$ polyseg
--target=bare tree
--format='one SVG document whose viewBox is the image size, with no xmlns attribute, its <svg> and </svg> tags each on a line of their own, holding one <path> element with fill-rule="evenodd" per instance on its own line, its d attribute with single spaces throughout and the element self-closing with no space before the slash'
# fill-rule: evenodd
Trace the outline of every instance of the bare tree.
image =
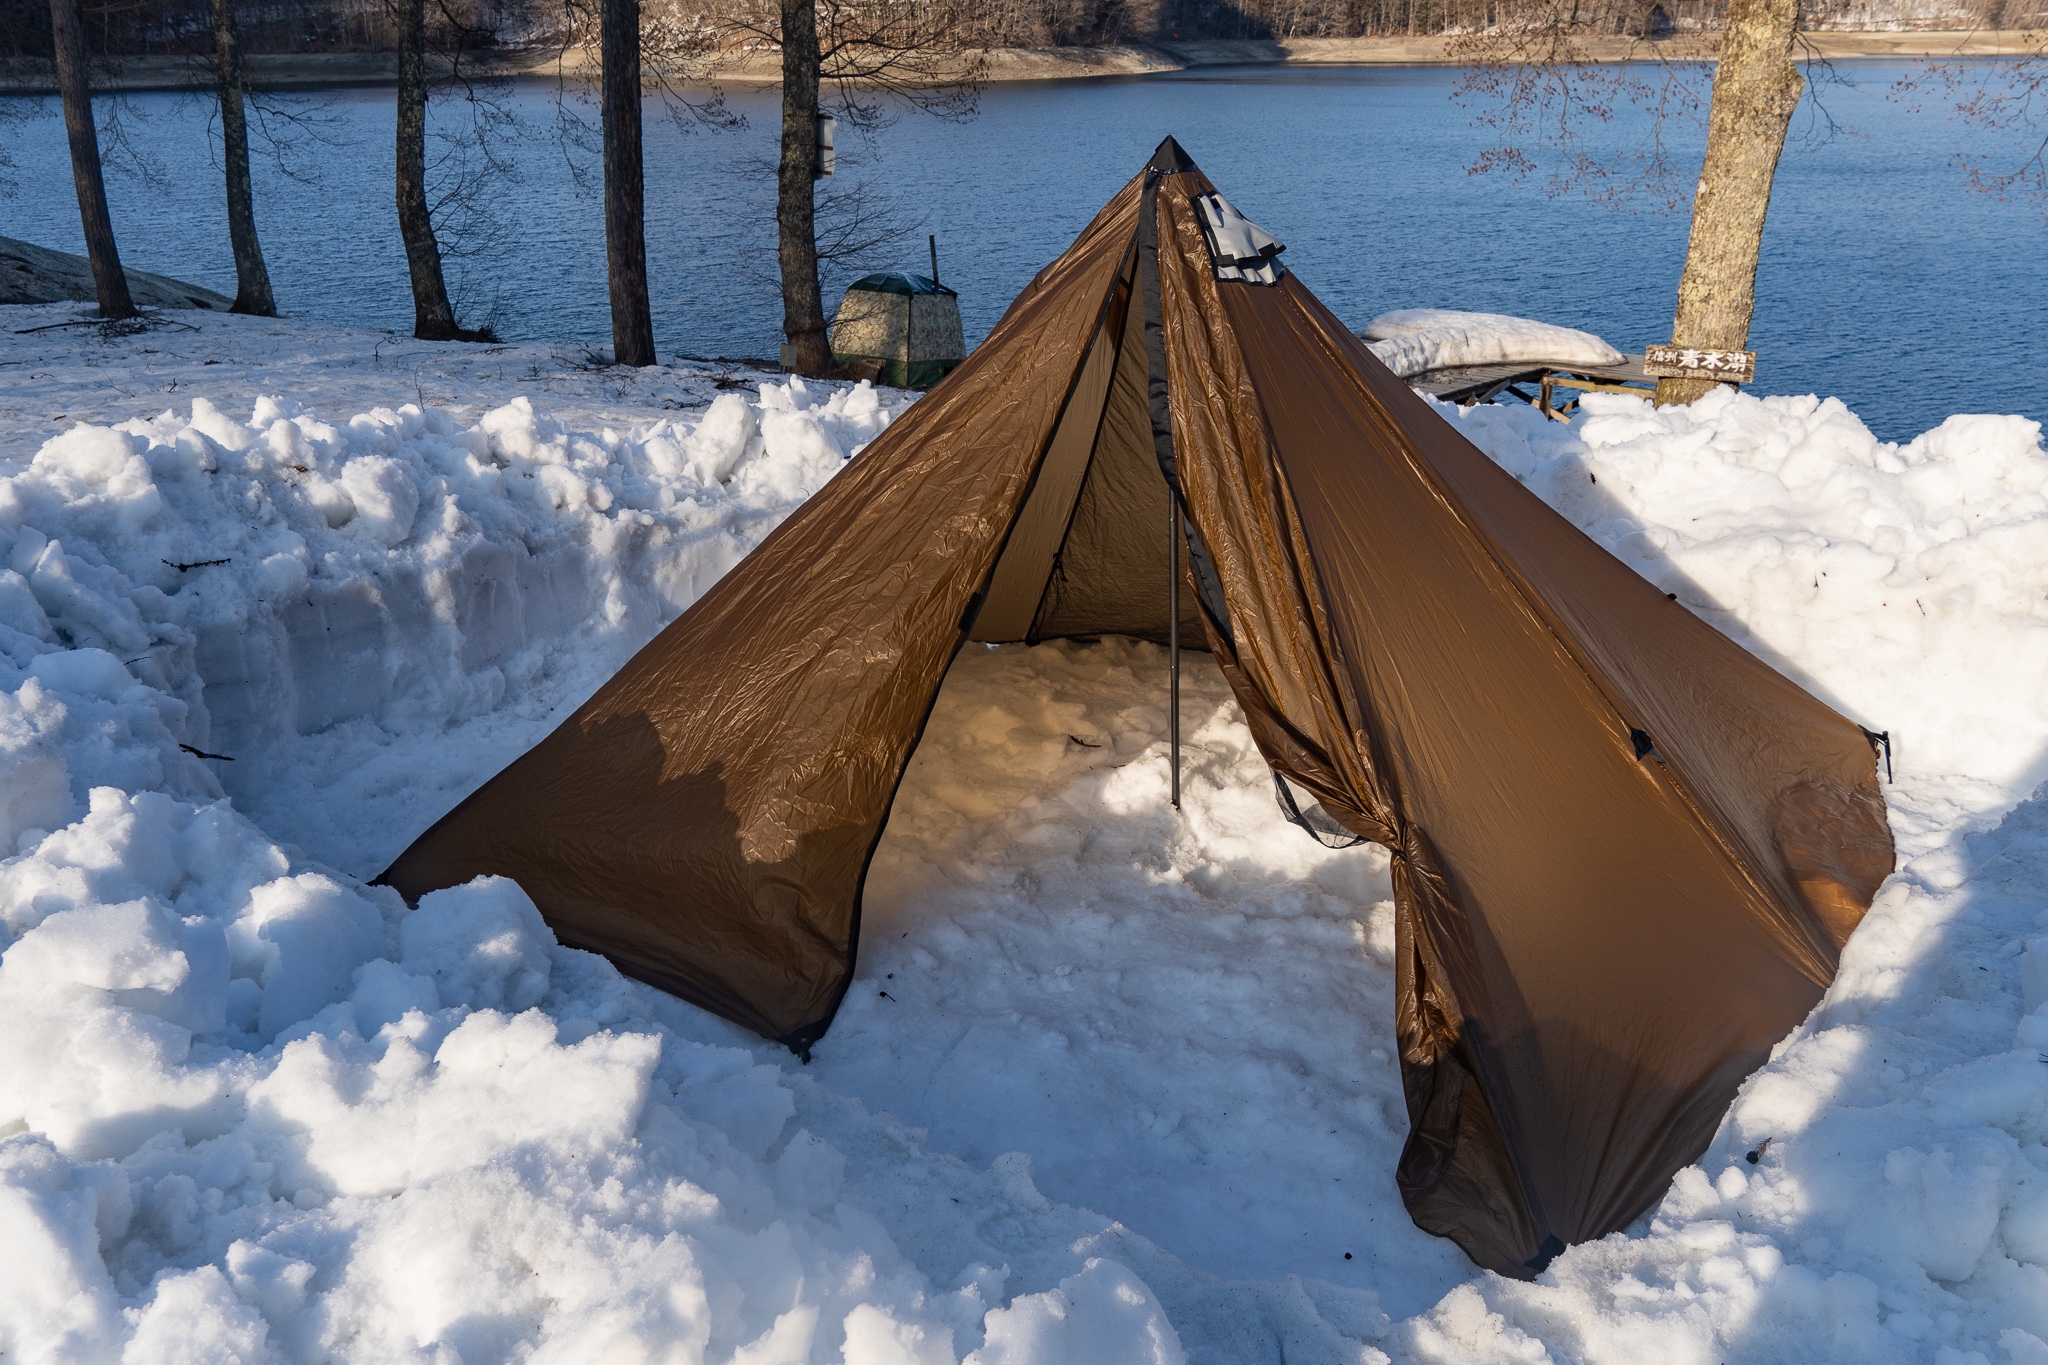
<svg viewBox="0 0 2048 1365">
<path fill-rule="evenodd" d="M 119 258 L 107 203 L 91 98 L 78 0 L 51 0 L 53 51 L 83 229 L 101 317 L 119 319 L 137 316 Z"/>
<path fill-rule="evenodd" d="M 825 377 L 833 372 L 820 283 L 816 182 L 819 178 L 818 117 L 829 89 L 833 113 L 858 131 L 873 132 L 904 108 L 951 119 L 972 118 L 989 69 L 985 48 L 993 33 L 972 0 L 778 0 L 774 11 L 739 7 L 720 23 L 720 45 L 727 54 L 758 47 L 778 50 L 781 59 L 782 121 L 777 177 L 778 259 L 791 368 L 798 373 Z"/>
<path fill-rule="evenodd" d="M 1775 171 L 1805 83 L 1793 59 L 1799 0 L 1732 0 L 1714 78 L 1704 162 L 1695 202 L 1686 262 L 1679 288 L 1672 344 L 1698 349 L 1741 350 L 1746 346 L 1755 304 L 1755 279 Z M 1660 378 L 1654 399 L 1659 406 L 1691 402 L 1715 388 L 1712 379 Z"/>
<path fill-rule="evenodd" d="M 532 47 L 552 50 L 556 73 L 555 134 L 580 195 L 593 188 L 588 166 L 593 153 L 602 169 L 601 187 L 606 227 L 607 283 L 613 326 L 613 359 L 618 364 L 641 366 L 656 364 L 646 260 L 643 131 L 646 96 L 658 92 L 663 109 L 679 132 L 744 128 L 746 120 L 727 106 L 721 89 L 688 90 L 685 83 L 703 79 L 712 66 L 718 29 L 702 13 L 660 0 L 644 9 L 639 0 L 561 0 L 551 29 L 535 37 Z M 588 50 L 594 41 L 601 57 L 596 127 L 577 109 L 592 98 L 571 64 L 573 55 Z"/>
<path fill-rule="evenodd" d="M 1661 0 L 1492 0 L 1486 25 L 1453 37 L 1450 51 L 1467 65 L 1458 93 L 1496 138 L 1471 169 L 1525 174 L 1550 157 L 1552 193 L 1575 189 L 1622 206 L 1647 199 L 1654 208 L 1694 207 L 1687 255 L 1676 302 L 1672 342 L 1688 349 L 1745 349 L 1755 305 L 1755 280 L 1775 172 L 1806 82 L 1797 63 L 1803 54 L 1799 0 L 1728 0 L 1725 11 L 1683 3 L 1684 22 L 1674 25 Z M 1968 123 L 2033 135 L 2018 161 L 2001 168 L 1962 153 L 1956 158 L 1978 190 L 2048 202 L 2048 39 L 2038 35 L 2019 61 L 1937 63 L 1894 88 L 1915 102 L 1940 89 Z M 1695 118 L 1707 106 L 1705 153 L 1696 186 L 1665 138 L 1675 125 Z M 1588 130 L 1614 123 L 1625 115 L 1639 116 L 1643 140 L 1622 152 L 1588 142 Z M 1656 389 L 1658 404 L 1691 402 L 1715 386 L 1711 379 L 1666 379 Z"/>
<path fill-rule="evenodd" d="M 415 336 L 420 339 L 439 340 L 461 339 L 464 334 L 455 319 L 443 274 L 440 248 L 434 233 L 426 186 L 426 110 L 428 91 L 424 0 L 395 0 L 399 23 L 396 135 L 396 203 L 401 235 L 405 247 L 415 308 Z"/>
<path fill-rule="evenodd" d="M 1571 0 L 1504 0 L 1495 25 L 1454 34 L 1446 51 L 1462 68 L 1453 98 L 1473 111 L 1473 123 L 1494 136 L 1469 170 L 1527 176 L 1549 163 L 1548 192 L 1554 196 L 1575 191 L 1619 209 L 1675 210 L 1687 204 L 1693 185 L 1689 170 L 1666 138 L 1675 127 L 1690 123 L 1705 106 L 1713 74 L 1714 37 L 1698 31 L 1653 35 L 1651 17 L 1661 8 L 1654 0 L 1620 0 L 1630 8 L 1619 13 L 1588 8 Z M 1642 114 L 1639 139 L 1631 146 L 1616 146 L 1608 134 L 1631 113 Z"/>
<path fill-rule="evenodd" d="M 229 232 L 237 277 L 237 292 L 232 312 L 261 316 L 276 316 L 276 305 L 255 224 L 240 44 L 233 0 L 213 0 L 214 61 L 221 124 Z"/>
<path fill-rule="evenodd" d="M 601 121 L 602 125 L 607 272 L 615 363 L 640 368 L 656 362 L 646 270 L 642 136 L 641 14 L 639 0 L 601 0 L 600 40 L 602 71 Z"/>
<path fill-rule="evenodd" d="M 829 375 L 833 365 L 822 307 L 816 247 L 814 182 L 819 178 L 819 98 L 822 61 L 815 0 L 781 0 L 782 118 L 777 184 L 778 254 L 785 314 L 784 331 L 798 372 L 816 376 Z"/>
<path fill-rule="evenodd" d="M 504 183 L 520 178 L 510 150 L 527 131 L 505 97 L 509 82 L 501 78 L 479 78 L 470 57 L 472 49 L 490 42 L 491 30 L 472 25 L 450 0 L 435 0 L 434 60 L 444 68 L 437 78 L 429 72 L 429 38 L 425 0 L 384 0 L 397 12 L 399 35 L 396 137 L 397 149 L 396 199 L 415 305 L 415 337 L 435 340 L 496 341 L 492 326 L 466 327 L 459 321 L 443 269 L 447 258 L 474 255 L 502 242 L 509 225 L 495 206 Z M 437 83 L 456 104 L 457 126 L 431 132 L 439 154 L 429 163 L 428 101 Z"/>
<path fill-rule="evenodd" d="M 1576 189 L 1620 207 L 1647 200 L 1652 208 L 1675 209 L 1692 199 L 1693 221 L 1674 317 L 1672 344 L 1692 349 L 1737 350 L 1745 348 L 1754 310 L 1755 278 L 1775 170 L 1805 83 L 1794 61 L 1800 0 L 1731 0 L 1719 33 L 1702 23 L 1675 34 L 1658 0 L 1619 0 L 1606 6 L 1569 0 L 1500 0 L 1492 27 L 1453 38 L 1452 52 L 1470 64 L 1459 86 L 1459 98 L 1479 106 L 1477 122 L 1494 130 L 1497 140 L 1472 169 L 1528 173 L 1542 153 L 1553 157 L 1552 193 Z M 1696 118 L 1711 71 L 1704 162 L 1696 185 L 1688 185 L 1684 165 L 1666 140 L 1675 122 Z M 1588 129 L 1613 124 L 1629 112 L 1643 117 L 1641 142 L 1620 154 L 1587 142 Z M 1714 380 L 1660 379 L 1656 403 L 1688 403 L 1714 387 Z"/>
</svg>

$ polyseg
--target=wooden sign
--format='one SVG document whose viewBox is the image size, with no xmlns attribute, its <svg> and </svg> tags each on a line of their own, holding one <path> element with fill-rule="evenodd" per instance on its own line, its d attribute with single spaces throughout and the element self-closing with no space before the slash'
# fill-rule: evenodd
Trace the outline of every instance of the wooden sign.
<svg viewBox="0 0 2048 1365">
<path fill-rule="evenodd" d="M 1646 376 L 1708 380 L 1736 384 L 1755 381 L 1755 353 L 1748 351 L 1721 351 L 1666 345 L 1648 345 L 1645 350 L 1643 371 Z"/>
</svg>

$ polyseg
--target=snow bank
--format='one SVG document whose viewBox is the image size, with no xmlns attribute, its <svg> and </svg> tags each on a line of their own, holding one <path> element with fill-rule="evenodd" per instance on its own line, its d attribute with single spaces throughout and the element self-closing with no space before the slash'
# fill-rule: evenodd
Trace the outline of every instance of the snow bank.
<svg viewBox="0 0 2048 1365">
<path fill-rule="evenodd" d="M 789 384 L 601 421 L 512 400 L 473 413 L 377 407 L 341 422 L 270 399 L 83 426 L 0 453 L 0 1349 L 25 1361 L 654 1360 L 869 1362 L 1898 1361 L 2034 1365 L 2048 1354 L 2048 914 L 2048 796 L 2022 802 L 2046 746 L 2040 431 L 2017 418 L 1957 418 L 1905 447 L 1877 443 L 1839 404 L 1719 394 L 1679 411 L 1594 395 L 1572 428 L 1511 408 L 1446 411 L 1496 459 L 1669 592 L 1898 742 L 1899 785 L 1888 789 L 1903 856 L 1820 1009 L 1743 1091 L 1711 1149 L 1634 1233 L 1570 1251 L 1534 1286 L 1484 1277 L 1406 1221 L 1389 1178 L 1401 1135 L 1384 858 L 1324 850 L 1279 824 L 1255 751 L 1218 678 L 1188 677 L 1186 818 L 1166 815 L 1161 651 L 1125 641 L 967 652 L 942 699 L 875 864 L 860 980 L 811 1068 L 554 941 L 516 885 L 487 879 L 404 906 L 356 878 L 541 733 L 889 421 L 874 391 Z"/>
<path fill-rule="evenodd" d="M 984 1336 L 981 1285 L 936 1295 L 869 1220 L 838 1210 L 841 1158 L 789 1122 L 795 1105 L 778 1072 L 741 1050 L 686 1044 L 657 1032 L 643 997 L 600 959 L 558 947 L 517 885 L 497 879 L 433 894 L 409 915 L 397 897 L 300 867 L 228 809 L 100 788 L 86 817 L 7 865 L 0 895 L 16 943 L 0 961 L 0 1033 L 12 1061 L 0 1086 L 0 1109 L 23 1134 L 0 1145 L 0 1351 L 23 1360 L 597 1359 L 790 1361 L 844 1353 L 848 1362 L 956 1361 L 955 1337 Z M 1107 1284 L 1014 1303 L 985 1329 L 987 1360 L 1048 1359 L 1006 1347 L 1048 1335 L 1044 1320 L 1086 1307 L 1069 1336 L 1157 1342 L 1157 1360 L 1179 1360 L 1177 1342 L 1154 1302 L 1126 1292 L 1127 1271 L 1092 1268 Z"/>
<path fill-rule="evenodd" d="M 839 391 L 814 407 L 798 380 L 757 407 L 726 393 L 693 421 L 661 421 L 627 432 L 571 433 L 520 398 L 463 427 L 440 409 L 377 409 L 335 426 L 278 399 L 259 400 L 245 424 L 196 399 L 187 415 L 70 430 L 43 445 L 26 468 L 0 482 L 0 534 L 11 538 L 12 569 L 0 581 L 0 611 L 22 618 L 12 631 L 140 656 L 138 679 L 188 701 L 177 739 L 243 755 L 289 752 L 288 738 L 363 717 L 391 726 L 445 723 L 495 708 L 521 672 L 537 665 L 527 646 L 586 625 L 643 637 L 729 568 L 776 515 L 817 486 L 889 419 L 872 388 Z"/>
<path fill-rule="evenodd" d="M 2023 794 L 2048 776 L 2048 469 L 2038 422 L 2011 416 L 1956 416 L 1904 446 L 1879 441 L 1838 401 L 1799 397 L 1759 398 L 1722 388 L 1686 408 L 1659 408 L 1623 395 L 1589 395 L 1569 428 L 1518 407 L 1443 409 L 1502 464 L 1636 570 L 1867 728 L 1891 732 L 1900 773 L 1965 774 Z"/>
<path fill-rule="evenodd" d="M 1405 378 L 1440 368 L 1526 362 L 1603 366 L 1619 364 L 1626 358 L 1598 336 L 1586 332 L 1512 316 L 1436 309 L 1410 309 L 1388 312 L 1373 319 L 1360 334 L 1372 351 L 1398 375 Z"/>
<path fill-rule="evenodd" d="M 230 791 L 253 809 L 281 782 L 295 800 L 307 734 L 366 731 L 382 736 L 429 734 L 520 700 L 548 675 L 575 671 L 585 691 L 741 557 L 775 521 L 885 427 L 893 411 L 867 385 L 814 395 L 801 382 L 764 386 L 757 402 L 723 392 L 701 412 L 614 429 L 571 431 L 518 398 L 465 425 L 441 409 L 379 408 L 334 425 L 277 398 L 259 398 L 244 422 L 197 398 L 187 411 L 107 427 L 78 426 L 46 442 L 0 486 L 0 681 L 23 669 L 38 683 L 0 710 L 0 724 L 95 732 L 92 761 L 71 763 L 72 802 L 98 784 L 206 799 Z M 46 795 L 57 759 L 45 758 L 25 793 L 0 803 L 0 845 L 11 849 L 23 830 L 64 822 Z"/>
<path fill-rule="evenodd" d="M 337 427 L 268 399 L 242 424 L 199 399 L 186 415 L 64 432 L 0 481 L 0 778 L 9 857 L 0 868 L 0 1353 L 27 1360 L 603 1359 L 874 1362 L 1185 1359 L 1158 1301 L 1120 1262 L 1097 1255 L 1042 1256 L 1044 1288 L 1011 1286 L 1007 1267 L 967 1260 L 951 1290 L 937 1291 L 870 1214 L 841 1203 L 844 1157 L 791 1122 L 797 1103 L 782 1071 L 740 1048 L 684 1041 L 603 959 L 559 947 L 516 884 L 486 880 L 426 898 L 416 910 L 269 839 L 221 797 L 207 744 L 287 768 L 294 738 L 368 723 L 417 734 L 499 705 L 569 653 L 619 661 L 887 423 L 891 412 L 866 385 L 815 395 L 798 380 L 631 431 L 570 432 L 516 400 L 465 426 L 438 410 L 378 409 Z M 999 1177 L 943 1166 L 977 1213 L 1044 1214 L 1025 1163 Z"/>
<path fill-rule="evenodd" d="M 2048 1012 L 2048 997 L 2019 988 L 2048 953 L 2048 920 L 2040 888 L 2048 881 L 2048 797 L 2035 796 L 1991 831 L 1952 841 L 1905 862 L 1851 940 L 1827 1000 L 1745 1087 L 1707 1154 L 1680 1174 L 1643 1232 L 1569 1250 L 1535 1286 L 1479 1278 L 1400 1331 L 1415 1359 L 1475 1365 L 1549 1360 L 1714 1362 L 1923 1361 L 1939 1365 L 2033 1365 L 2048 1358 Z"/>
</svg>

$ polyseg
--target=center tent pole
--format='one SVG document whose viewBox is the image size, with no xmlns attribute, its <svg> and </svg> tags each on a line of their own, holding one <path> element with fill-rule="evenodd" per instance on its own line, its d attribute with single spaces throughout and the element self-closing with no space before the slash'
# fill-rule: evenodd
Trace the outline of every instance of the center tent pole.
<svg viewBox="0 0 2048 1365">
<path fill-rule="evenodd" d="M 1169 721 L 1171 756 L 1171 804 L 1178 811 L 1181 807 L 1179 710 L 1180 700 L 1179 589 L 1180 585 L 1180 514 L 1175 491 L 1169 485 L 1168 502 L 1169 637 Z"/>
</svg>

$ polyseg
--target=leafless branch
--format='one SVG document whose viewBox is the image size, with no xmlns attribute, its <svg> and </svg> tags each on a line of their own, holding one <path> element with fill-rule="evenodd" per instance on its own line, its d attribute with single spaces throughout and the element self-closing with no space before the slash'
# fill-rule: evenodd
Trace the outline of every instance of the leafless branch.
<svg viewBox="0 0 2048 1365">
<path fill-rule="evenodd" d="M 737 131 L 747 127 L 745 116 L 729 106 L 723 89 L 710 82 L 719 69 L 723 29 L 700 12 L 654 1 L 642 7 L 641 57 L 643 89 L 660 97 L 663 112 L 678 132 Z M 602 133 L 590 112 L 596 104 L 596 86 L 572 63 L 577 54 L 597 51 L 599 15 L 595 0 L 556 0 L 548 25 L 535 44 L 549 51 L 556 90 L 551 132 L 579 195 L 594 195 L 602 191 L 597 166 L 602 156 Z"/>
<path fill-rule="evenodd" d="M 829 296 L 857 277 L 900 263 L 905 247 L 927 225 L 929 214 L 910 214 L 899 198 L 885 190 L 882 181 L 862 173 L 875 159 L 871 142 L 862 150 L 850 148 L 839 155 L 839 172 L 829 181 L 820 182 L 815 221 L 817 252 L 823 290 Z M 739 253 L 740 272 L 762 284 L 780 284 L 779 264 L 773 239 L 743 243 Z M 739 159 L 739 173 L 773 183 L 777 163 L 770 157 L 755 155 Z"/>
<path fill-rule="evenodd" d="M 1474 174 L 1501 172 L 1519 179 L 1548 166 L 1547 192 L 1553 196 L 1576 192 L 1618 208 L 1663 212 L 1681 209 L 1691 198 L 1690 164 L 1677 158 L 1669 138 L 1675 128 L 1699 125 L 1710 93 L 1714 34 L 1673 30 L 1656 0 L 1626 0 L 1622 6 L 1597 7 L 1584 0 L 1501 0 L 1491 26 L 1453 36 L 1449 55 L 1465 65 L 1453 94 L 1480 128 L 1491 130 L 1495 139 L 1467 169 Z M 1634 144 L 1617 150 L 1591 140 L 1596 131 L 1640 122 L 1641 132 Z M 1604 40 L 1597 57 L 1590 40 Z"/>
<path fill-rule="evenodd" d="M 2031 31 L 2020 55 L 2002 59 L 1952 60 L 1930 63 L 1897 80 L 1888 94 L 1918 113 L 1937 106 L 1981 137 L 2009 139 L 2014 146 L 2003 154 L 1966 149 L 1955 154 L 1952 163 L 1964 173 L 1971 189 L 2002 201 L 2015 200 L 2034 205 L 2048 217 L 2048 26 Z"/>
</svg>

